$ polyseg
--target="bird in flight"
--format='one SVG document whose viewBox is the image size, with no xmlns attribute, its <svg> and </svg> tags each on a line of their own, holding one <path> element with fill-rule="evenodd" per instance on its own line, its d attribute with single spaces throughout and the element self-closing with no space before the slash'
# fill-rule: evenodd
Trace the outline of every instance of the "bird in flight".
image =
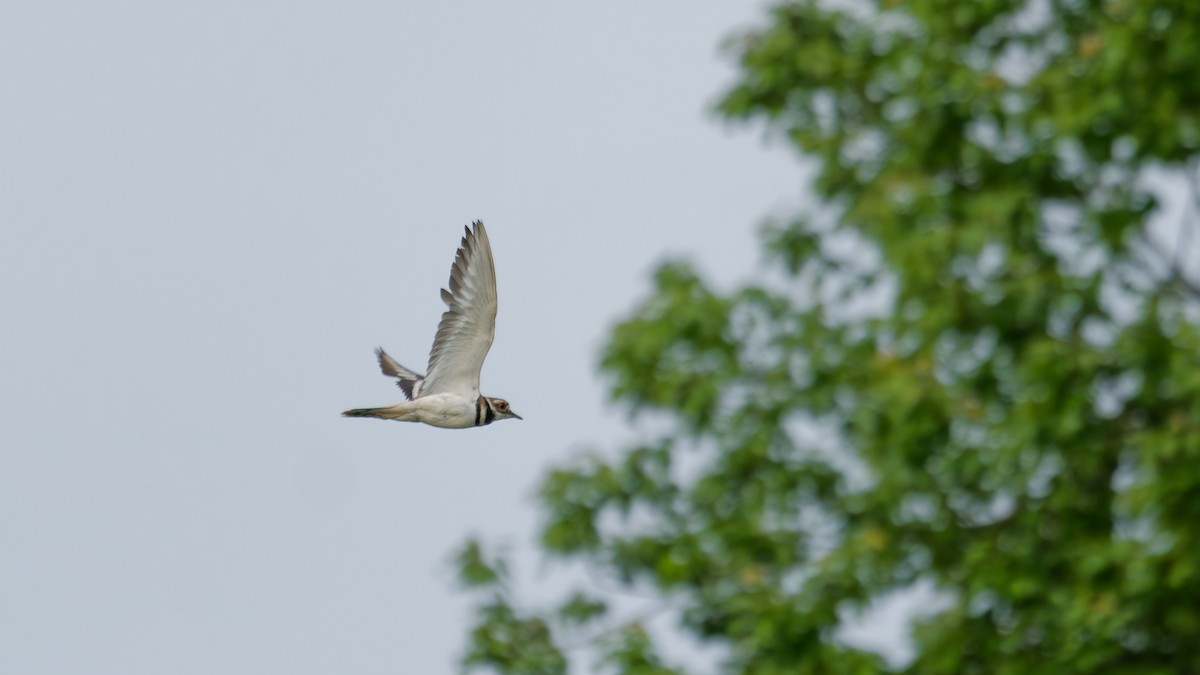
<svg viewBox="0 0 1200 675">
<path fill-rule="evenodd" d="M 397 363 L 381 347 L 375 350 L 383 375 L 396 378 L 408 401 L 384 407 L 353 409 L 341 413 L 348 417 L 369 417 L 422 423 L 445 428 L 465 428 L 483 426 L 498 420 L 521 417 L 512 411 L 507 400 L 481 395 L 479 389 L 481 367 L 493 341 L 497 302 L 494 262 L 487 234 L 482 221 L 476 221 L 466 231 L 452 265 L 448 290 L 441 289 L 441 297 L 449 309 L 442 315 L 430 354 L 427 375 L 423 376 Z"/>
</svg>

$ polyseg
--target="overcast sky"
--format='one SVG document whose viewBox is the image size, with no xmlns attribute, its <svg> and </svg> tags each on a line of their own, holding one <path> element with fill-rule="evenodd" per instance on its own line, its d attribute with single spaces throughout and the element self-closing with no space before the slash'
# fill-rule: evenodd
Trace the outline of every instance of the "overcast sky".
<svg viewBox="0 0 1200 675">
<path fill-rule="evenodd" d="M 528 548 L 538 522 L 530 493 L 543 469 L 588 444 L 609 447 L 632 432 L 610 408 L 594 365 L 607 328 L 646 292 L 648 270 L 666 255 L 688 256 L 723 281 L 750 273 L 758 259 L 754 230 L 764 216 L 800 199 L 799 167 L 784 150 L 765 148 L 756 131 L 727 129 L 706 111 L 733 71 L 717 51 L 722 37 L 760 17 L 758 2 L 561 3 L 411 2 L 71 2 L 9 0 L 0 5 L 0 534 L 0 658 L 5 672 L 29 674 L 450 673 L 465 639 L 468 599 L 454 591 L 447 555 L 470 533 Z M 337 416 L 344 408 L 395 403 L 400 392 L 377 371 L 371 349 L 380 344 L 404 364 L 422 370 L 442 306 L 439 299 L 464 224 L 479 217 L 489 225 L 501 296 L 496 342 L 483 372 L 483 392 L 508 398 L 525 419 L 460 432 Z"/>
<path fill-rule="evenodd" d="M 717 46 L 731 31 L 762 19 L 760 2 L 749 0 L 626 2 L 209 2 L 4 0 L 0 19 L 0 671 L 25 674 L 137 675 L 239 673 L 436 675 L 453 672 L 467 629 L 467 598 L 454 591 L 449 555 L 470 533 L 515 546 L 525 570 L 537 565 L 531 544 L 538 518 L 529 493 L 546 467 L 590 446 L 611 449 L 634 433 L 609 406 L 594 364 L 608 327 L 647 293 L 649 270 L 666 256 L 687 256 L 723 283 L 754 273 L 757 223 L 802 201 L 800 165 L 781 148 L 764 147 L 756 130 L 726 128 L 707 111 L 733 73 Z M 501 305 L 494 346 L 483 373 L 483 393 L 507 398 L 526 420 L 456 431 L 337 416 L 342 409 L 395 403 L 401 392 L 378 372 L 371 349 L 380 344 L 410 368 L 423 369 L 442 306 L 438 297 L 466 222 L 487 221 L 496 261 Z M 858 638 L 898 651 L 898 622 L 885 617 Z"/>
</svg>

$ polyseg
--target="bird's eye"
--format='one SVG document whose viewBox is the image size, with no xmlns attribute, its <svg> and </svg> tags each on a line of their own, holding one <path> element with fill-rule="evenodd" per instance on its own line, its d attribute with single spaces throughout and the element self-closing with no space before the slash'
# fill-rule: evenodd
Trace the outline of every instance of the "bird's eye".
<svg viewBox="0 0 1200 675">
<path fill-rule="evenodd" d="M 508 405 L 506 402 L 498 402 L 497 407 L 500 411 L 505 412 L 507 411 Z"/>
</svg>

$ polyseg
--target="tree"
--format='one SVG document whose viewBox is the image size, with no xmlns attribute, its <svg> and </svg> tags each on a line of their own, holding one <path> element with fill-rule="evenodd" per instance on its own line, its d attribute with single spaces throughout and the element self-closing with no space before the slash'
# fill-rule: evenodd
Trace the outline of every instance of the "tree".
<svg viewBox="0 0 1200 675">
<path fill-rule="evenodd" d="M 662 265 L 651 293 L 613 333 L 602 358 L 614 395 L 633 412 L 667 419 L 669 430 L 606 461 L 590 457 L 548 472 L 540 489 L 545 554 L 603 571 L 615 584 L 657 595 L 694 639 L 724 647 L 720 673 L 1200 673 L 1200 403 L 1200 196 L 1200 5 L 1191 0 L 883 1 L 864 12 L 803 0 L 774 5 L 766 25 L 731 41 L 742 75 L 718 107 L 729 120 L 761 121 L 820 167 L 813 188 L 821 207 L 763 229 L 763 246 L 772 268 L 761 281 L 721 293 L 685 264 Z M 509 673 L 565 673 L 564 630 L 606 614 L 604 593 L 573 593 L 556 612 L 521 609 L 497 562 L 473 542 L 460 555 L 461 576 L 481 597 L 464 664 Z M 934 585 L 946 601 L 915 627 L 916 660 L 900 669 L 835 639 L 842 616 L 919 580 Z M 665 664 L 652 633 L 613 615 L 619 629 L 603 630 L 591 646 L 611 673 L 683 673 Z M 1162 222 L 1163 182 L 1184 177 L 1188 189 L 1182 222 Z"/>
</svg>

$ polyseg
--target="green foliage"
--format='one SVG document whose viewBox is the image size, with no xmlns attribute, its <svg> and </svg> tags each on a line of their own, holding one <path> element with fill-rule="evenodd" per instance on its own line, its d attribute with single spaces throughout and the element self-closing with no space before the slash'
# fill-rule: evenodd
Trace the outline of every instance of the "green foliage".
<svg viewBox="0 0 1200 675">
<path fill-rule="evenodd" d="M 617 401 L 671 423 L 667 433 L 604 460 L 589 457 L 550 472 L 540 488 L 545 553 L 603 571 L 624 588 L 657 594 L 690 637 L 722 647 L 722 673 L 874 673 L 895 671 L 876 655 L 844 645 L 835 637 L 843 615 L 918 581 L 930 582 L 946 599 L 915 628 L 916 658 L 899 671 L 918 673 L 1200 673 L 1200 454 L 1200 262 L 1187 255 L 1187 235 L 1200 240 L 1200 4 L 1192 2 L 884 0 L 867 16 L 811 0 L 775 5 L 765 26 L 730 41 L 742 75 L 718 107 L 730 119 L 764 122 L 820 167 L 813 187 L 822 209 L 766 228 L 762 239 L 773 276 L 729 291 L 716 290 L 686 264 L 661 267 L 651 294 L 613 333 L 602 359 Z M 519 617 L 513 597 L 476 566 L 477 552 L 460 560 L 465 582 L 482 583 L 485 595 L 466 662 L 508 672 L 565 672 L 562 632 L 604 614 L 618 626 L 587 641 L 604 673 L 677 673 L 656 656 L 655 636 L 592 597 L 570 596 L 558 611 Z M 1193 184 L 1180 234 L 1150 229 L 1158 204 L 1150 177 L 1173 174 Z"/>
<path fill-rule="evenodd" d="M 614 671 L 630 675 L 677 675 L 681 672 L 664 666 L 654 651 L 652 642 L 640 625 L 633 623 L 621 630 L 619 634 L 607 640 L 605 657 L 603 663 Z"/>
<path fill-rule="evenodd" d="M 604 616 L 607 611 L 607 605 L 602 601 L 586 595 L 580 592 L 574 592 L 559 609 L 558 615 L 563 622 L 568 624 L 583 625 L 594 621 L 599 618 Z"/>
<path fill-rule="evenodd" d="M 503 560 L 488 560 L 480 544 L 476 541 L 470 539 L 456 556 L 456 563 L 459 571 L 458 576 L 460 583 L 467 588 L 487 588 L 500 586 L 505 580 L 507 576 L 507 566 Z"/>
<path fill-rule="evenodd" d="M 475 626 L 471 633 L 468 649 L 463 658 L 463 665 L 466 670 L 487 664 L 503 675 L 564 675 L 567 671 L 567 660 L 553 643 L 547 622 L 542 617 L 521 614 L 512 607 L 507 590 L 507 572 L 503 560 L 488 558 L 479 544 L 473 540 L 467 542 L 456 556 L 459 580 L 462 585 L 486 596 L 476 607 Z"/>
</svg>

